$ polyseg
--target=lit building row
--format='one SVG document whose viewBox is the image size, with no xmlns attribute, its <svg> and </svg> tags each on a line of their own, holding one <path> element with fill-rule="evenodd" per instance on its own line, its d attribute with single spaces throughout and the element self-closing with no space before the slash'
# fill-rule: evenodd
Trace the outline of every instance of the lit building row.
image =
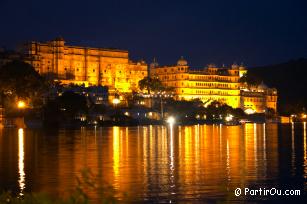
<svg viewBox="0 0 307 204">
<path fill-rule="evenodd" d="M 269 88 L 265 85 L 263 83 L 257 86 L 252 86 L 242 85 L 241 88 L 241 108 L 247 112 L 248 113 L 257 113 L 262 112 L 268 108 L 273 110 L 276 111 L 277 107 L 277 90 L 273 88 Z"/>
<path fill-rule="evenodd" d="M 143 61 L 135 63 L 129 60 L 128 51 L 122 50 L 85 47 L 66 45 L 63 38 L 57 38 L 46 43 L 32 42 L 25 44 L 22 59 L 33 66 L 37 72 L 44 75 L 59 81 L 63 84 L 73 84 L 89 86 L 95 86 L 99 85 L 108 87 L 109 96 L 114 96 L 114 93 L 125 93 L 135 91 L 139 91 L 138 82 L 148 75 L 148 65 Z M 239 79 L 248 72 L 246 68 L 235 64 L 230 67 L 218 67 L 211 65 L 201 70 L 197 69 L 191 69 L 188 65 L 187 61 L 181 57 L 178 61 L 176 65 L 168 66 L 159 66 L 157 62 L 150 63 L 149 76 L 159 78 L 165 86 L 174 88 L 176 100 L 190 100 L 199 99 L 208 105 L 213 101 L 218 101 L 226 104 L 234 108 L 241 108 L 245 110 L 249 113 L 260 113 L 265 111 L 270 108 L 276 111 L 277 97 L 277 90 L 269 88 L 262 84 L 258 86 L 250 86 L 241 83 Z M 20 56 L 11 54 L 2 56 L 0 51 L 0 66 Z"/>
<path fill-rule="evenodd" d="M 32 65 L 40 74 L 45 75 L 58 80 L 63 84 L 83 84 L 86 86 L 94 86 L 99 85 L 108 86 L 110 91 L 125 92 L 130 92 L 138 89 L 138 81 L 147 76 L 147 64 L 143 61 L 135 63 L 128 59 L 128 51 L 122 50 L 85 47 L 65 45 L 65 42 L 63 38 L 55 38 L 57 39 L 45 43 L 35 42 L 27 43 L 24 47 L 25 61 Z"/>
<path fill-rule="evenodd" d="M 263 84 L 254 87 L 243 84 L 238 80 L 247 73 L 247 69 L 243 66 L 233 65 L 229 68 L 224 68 L 226 67 L 219 68 L 214 65 L 210 65 L 202 70 L 191 70 L 186 60 L 181 57 L 178 61 L 176 65 L 168 66 L 159 66 L 157 62 L 154 61 L 150 66 L 150 76 L 159 78 L 165 86 L 173 87 L 178 100 L 190 100 L 199 99 L 206 104 L 209 104 L 213 101 L 218 101 L 226 104 L 234 108 L 241 108 L 249 113 L 257 112 L 258 113 L 264 112 L 268 108 L 273 108 L 276 112 L 277 96 L 277 90 L 268 88 Z"/>
</svg>

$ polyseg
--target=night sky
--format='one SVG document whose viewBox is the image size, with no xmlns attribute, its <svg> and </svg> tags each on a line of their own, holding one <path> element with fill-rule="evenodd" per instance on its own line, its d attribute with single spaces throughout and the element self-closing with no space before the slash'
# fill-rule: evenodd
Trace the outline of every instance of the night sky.
<svg viewBox="0 0 307 204">
<path fill-rule="evenodd" d="M 184 56 L 193 67 L 202 67 L 210 63 L 218 65 L 242 62 L 249 67 L 279 63 L 302 57 L 307 57 L 307 0 L 204 0 L 200 1 L 166 0 L 140 0 L 136 1 L 124 0 L 93 1 L 77 0 L 72 1 L 58 0 L 47 1 L 43 0 L 0 0 L 0 45 L 9 48 L 14 48 L 19 44 L 29 40 L 46 41 L 62 35 L 67 44 L 88 46 L 127 49 L 130 53 L 132 60 L 143 59 L 149 64 L 155 56 L 161 65 L 174 64 L 180 56 Z"/>
</svg>

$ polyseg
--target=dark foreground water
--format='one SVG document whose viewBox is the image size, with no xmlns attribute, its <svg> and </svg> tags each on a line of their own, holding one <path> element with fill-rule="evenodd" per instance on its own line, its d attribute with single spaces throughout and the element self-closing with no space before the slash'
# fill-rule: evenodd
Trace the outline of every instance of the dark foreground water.
<svg viewBox="0 0 307 204">
<path fill-rule="evenodd" d="M 307 184 L 307 155 L 306 123 L 288 125 L 266 124 L 247 124 L 243 126 L 202 125 L 169 127 L 165 126 L 117 127 L 99 128 L 81 128 L 77 130 L 56 130 L 0 129 L 0 191 L 9 190 L 21 195 L 28 192 L 44 192 L 54 196 L 67 196 L 77 185 L 77 178 L 82 178 L 81 173 L 84 169 L 92 173 L 92 182 L 105 185 L 112 185 L 115 189 L 114 195 L 119 199 L 126 199 L 132 202 L 165 203 L 201 203 L 250 201 L 256 203 L 266 201 L 307 202 L 306 196 Z M 95 202 L 97 195 L 93 189 L 87 192 Z M 283 194 L 297 194 L 298 192 L 285 190 L 299 190 L 300 195 L 287 196 Z M 241 196 L 235 196 L 235 191 L 238 187 L 242 190 L 236 190 Z M 249 193 L 244 194 L 248 187 Z"/>
</svg>

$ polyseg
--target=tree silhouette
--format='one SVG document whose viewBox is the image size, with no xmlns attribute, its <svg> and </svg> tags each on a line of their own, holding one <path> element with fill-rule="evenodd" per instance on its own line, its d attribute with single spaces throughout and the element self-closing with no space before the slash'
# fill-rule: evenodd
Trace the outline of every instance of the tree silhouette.
<svg viewBox="0 0 307 204">
<path fill-rule="evenodd" d="M 157 78 L 155 78 L 145 77 L 145 78 L 139 81 L 139 86 L 141 90 L 147 90 L 149 95 L 152 92 L 156 93 L 157 92 L 162 92 L 164 91 L 169 92 L 173 91 L 173 88 L 171 87 L 167 87 L 163 85 L 161 81 Z"/>
<path fill-rule="evenodd" d="M 28 101 L 32 104 L 38 103 L 38 104 L 42 102 L 42 96 L 47 89 L 48 85 L 47 81 L 36 72 L 32 66 L 22 61 L 16 61 L 18 60 L 8 63 L 0 68 L 0 91 L 1 95 L 7 98 L 20 98 L 24 99 Z"/>
</svg>

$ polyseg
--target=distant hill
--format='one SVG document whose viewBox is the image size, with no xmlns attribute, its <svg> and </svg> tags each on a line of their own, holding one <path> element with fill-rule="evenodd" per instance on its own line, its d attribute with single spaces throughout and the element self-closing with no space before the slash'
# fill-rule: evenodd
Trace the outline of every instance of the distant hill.
<svg viewBox="0 0 307 204">
<path fill-rule="evenodd" d="M 285 63 L 251 68 L 248 70 L 250 75 L 254 76 L 263 81 L 267 86 L 278 89 L 278 93 L 279 101 L 278 99 L 279 112 L 285 114 L 289 114 L 302 111 L 305 108 L 307 108 L 307 58 L 300 58 L 302 59 L 292 60 Z"/>
</svg>

